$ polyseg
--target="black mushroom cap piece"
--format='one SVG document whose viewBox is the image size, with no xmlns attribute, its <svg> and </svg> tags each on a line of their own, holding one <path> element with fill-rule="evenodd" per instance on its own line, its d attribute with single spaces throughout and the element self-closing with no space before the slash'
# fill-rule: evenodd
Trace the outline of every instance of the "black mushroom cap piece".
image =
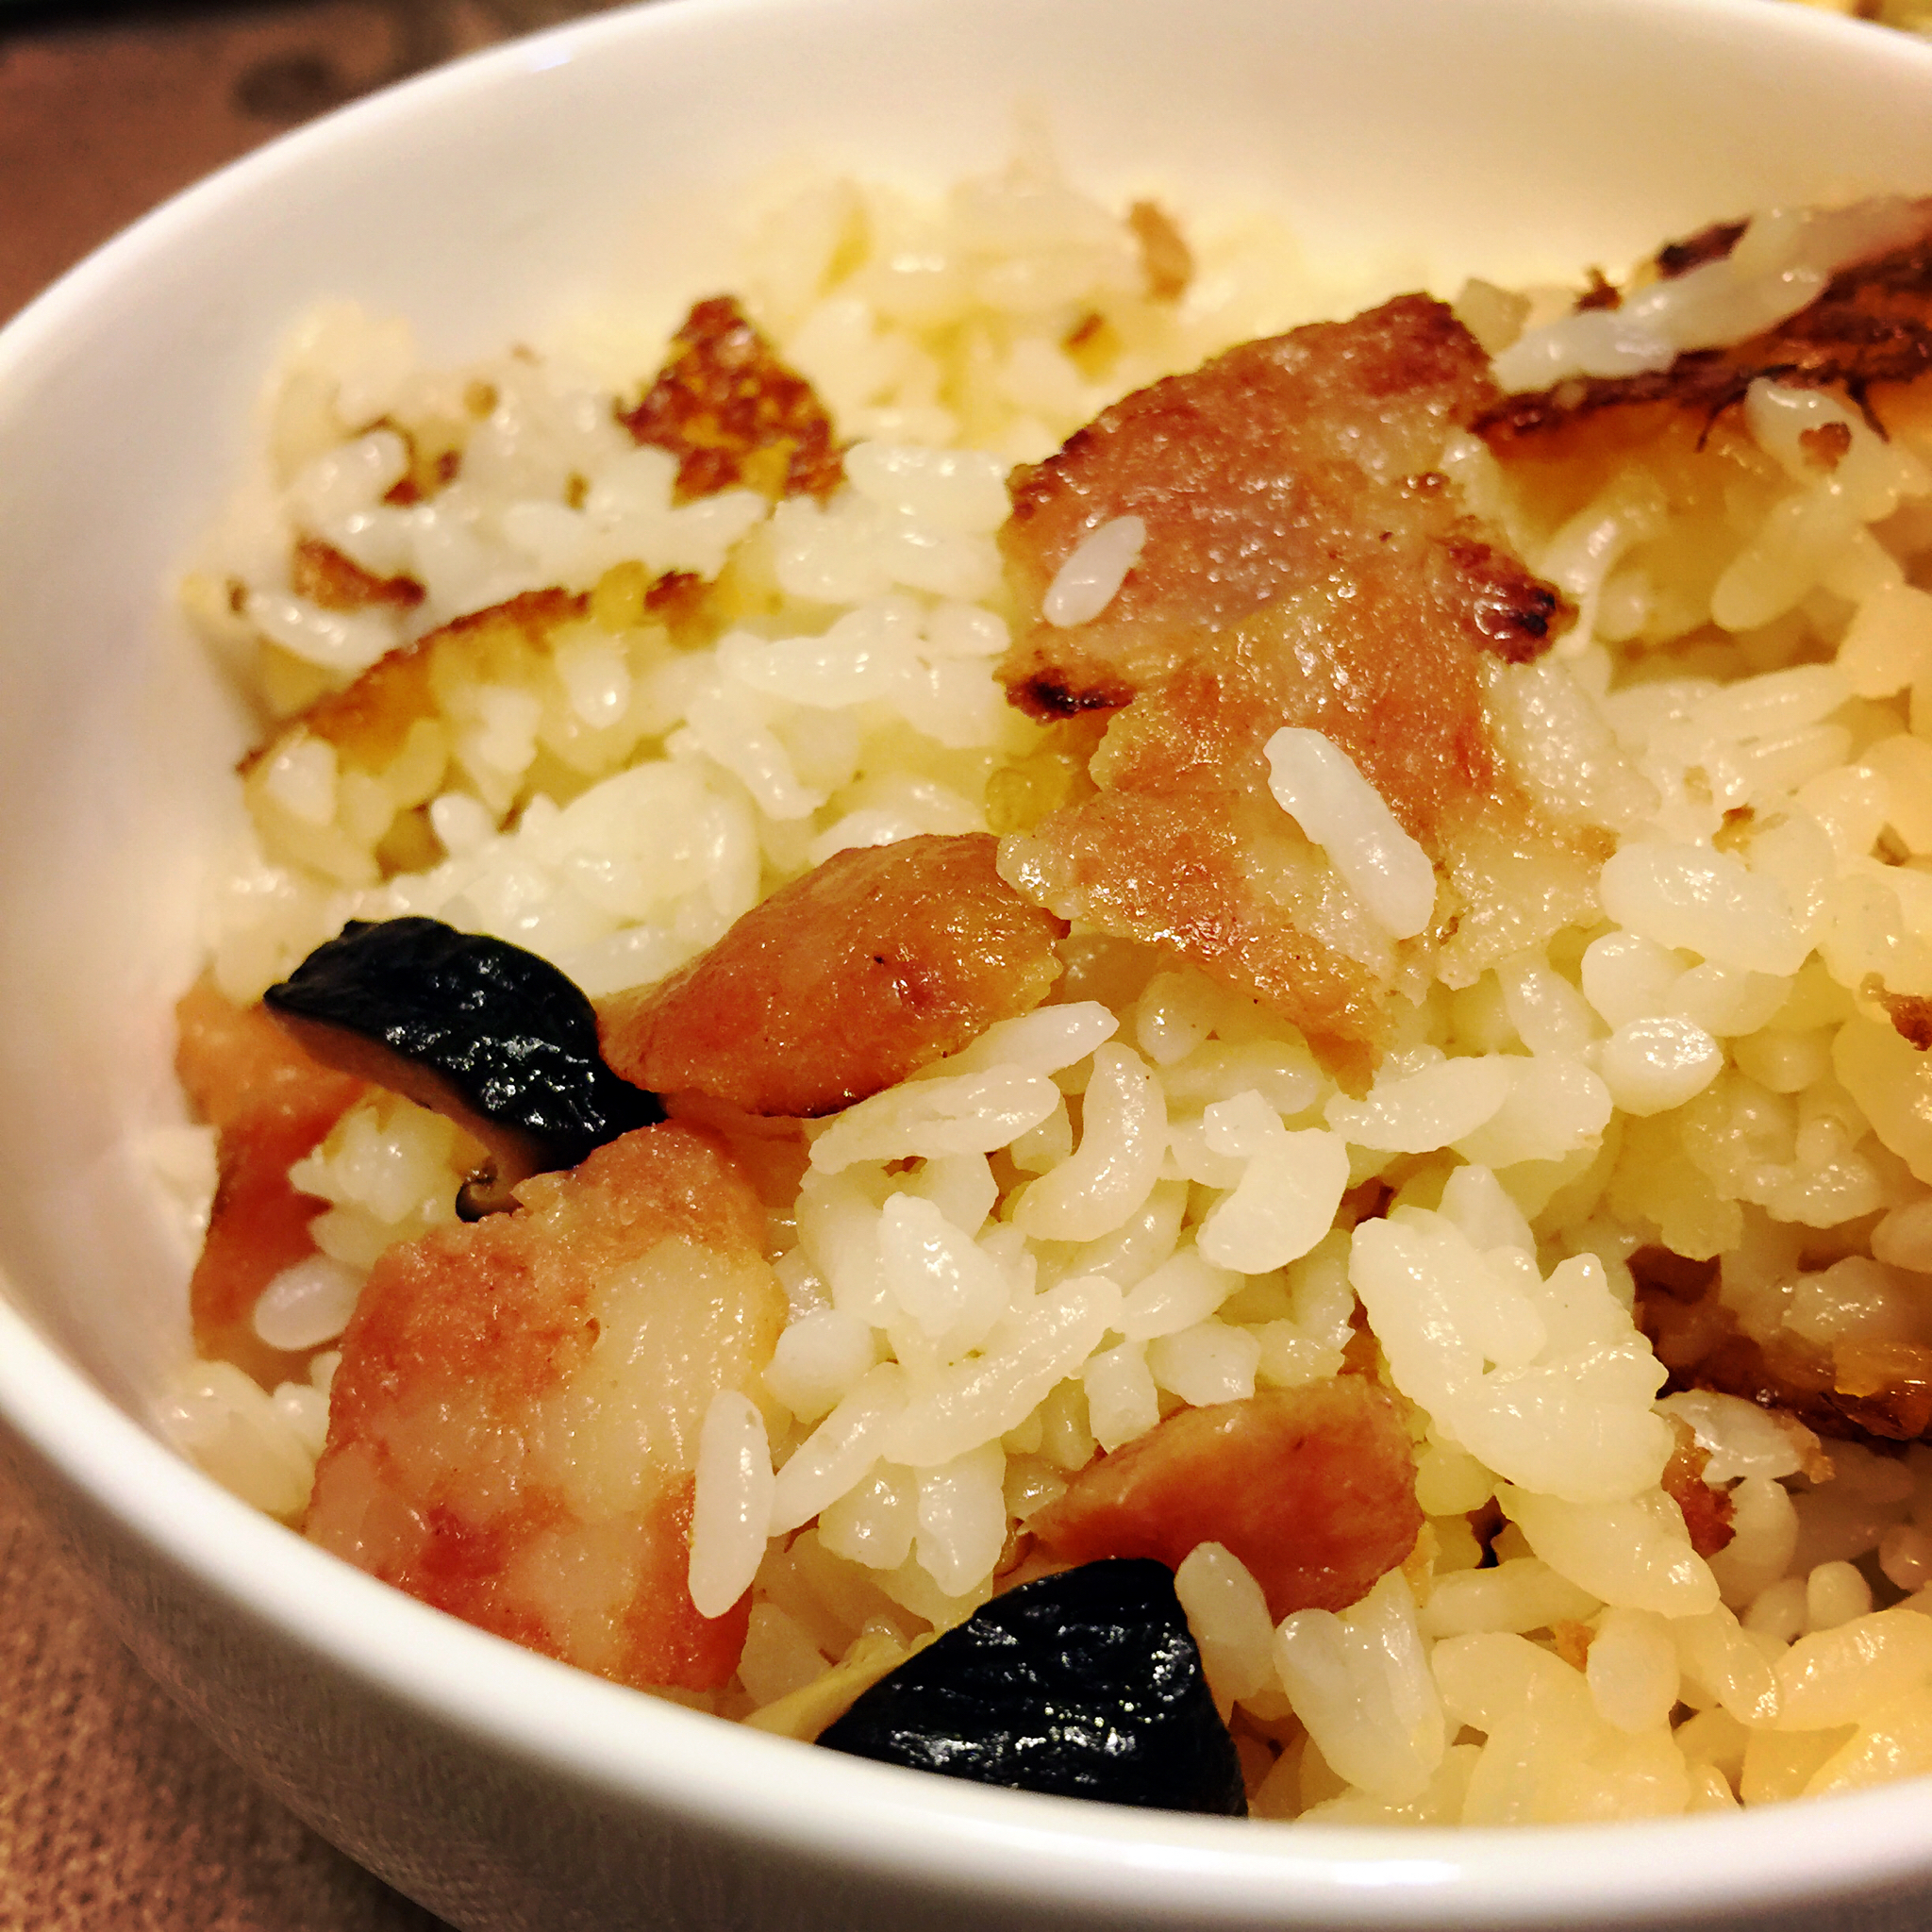
<svg viewBox="0 0 1932 1932">
<path fill-rule="evenodd" d="M 1216 1709 L 1168 1568 L 1147 1557 L 1100 1560 L 1014 1588 L 940 1638 L 868 1690 L 817 1741 L 850 1754 L 987 1784 L 1162 1809 L 1244 1817 L 1246 1805 L 1237 1751 Z"/>
<path fill-rule="evenodd" d="M 487 1184 L 471 1183 L 460 1205 L 470 1217 L 509 1204 L 508 1190 L 533 1174 L 575 1166 L 597 1145 L 665 1117 L 656 1096 L 617 1077 L 601 1058 L 595 1015 L 588 999 L 565 974 L 537 955 L 497 939 L 464 933 L 432 918 L 410 916 L 377 923 L 352 921 L 263 996 L 269 1010 L 315 1058 L 403 1094 L 458 1122 L 488 1149 L 494 1166 Z"/>
</svg>

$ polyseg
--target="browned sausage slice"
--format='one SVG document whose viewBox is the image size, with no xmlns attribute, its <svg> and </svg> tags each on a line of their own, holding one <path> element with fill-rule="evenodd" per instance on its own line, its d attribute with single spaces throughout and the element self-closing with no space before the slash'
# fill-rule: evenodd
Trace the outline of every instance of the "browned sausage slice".
<svg viewBox="0 0 1932 1932">
<path fill-rule="evenodd" d="M 995 1021 L 1023 1014 L 1041 1003 L 1061 969 L 1054 947 L 1065 926 L 1004 884 L 994 867 L 995 842 L 990 835 L 921 836 L 890 845 L 843 851 L 748 912 L 708 951 L 658 985 L 619 993 L 599 1003 L 600 1038 L 606 1061 L 624 1077 L 658 1093 L 702 1092 L 756 1115 L 817 1117 L 891 1086 L 925 1064 L 963 1046 Z"/>
<path fill-rule="evenodd" d="M 1301 1608 L 1345 1609 L 1408 1555 L 1423 1525 L 1410 1437 L 1392 1398 L 1360 1375 L 1344 1375 L 1301 1388 L 1264 1391 L 1246 1401 L 1182 1410 L 1080 1474 L 1061 1497 L 1030 1519 L 1027 1526 L 1057 1555 L 1076 1563 L 1107 1557 L 1152 1557 L 1174 1568 L 1202 1541 L 1221 1542 L 1255 1574 L 1275 1621 Z"/>
</svg>

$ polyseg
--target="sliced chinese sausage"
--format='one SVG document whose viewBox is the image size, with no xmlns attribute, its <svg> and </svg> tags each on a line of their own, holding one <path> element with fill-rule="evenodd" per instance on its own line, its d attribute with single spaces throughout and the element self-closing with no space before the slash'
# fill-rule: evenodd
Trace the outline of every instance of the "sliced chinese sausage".
<svg viewBox="0 0 1932 1932">
<path fill-rule="evenodd" d="M 574 1166 L 595 1146 L 664 1116 L 654 1096 L 617 1079 L 599 1056 L 595 1016 L 586 997 L 561 972 L 534 954 L 493 938 L 463 933 L 430 918 L 409 917 L 376 923 L 353 921 L 264 996 L 267 1008 L 313 1058 L 391 1090 L 454 1119 L 490 1151 L 494 1173 L 466 1191 L 466 1212 L 507 1207 L 509 1190 L 535 1172 Z"/>
<path fill-rule="evenodd" d="M 252 1314 L 262 1292 L 278 1274 L 316 1252 L 308 1223 L 328 1204 L 297 1191 L 288 1178 L 291 1164 L 311 1153 L 363 1090 L 361 1080 L 317 1062 L 258 1007 L 238 1007 L 204 978 L 178 1002 L 176 1073 L 194 1108 L 217 1131 L 217 1184 L 207 1235 L 190 1284 L 190 1306 L 198 1353 L 232 1363 L 267 1387 L 301 1374 L 303 1358 L 270 1346 L 256 1332 Z"/>
<path fill-rule="evenodd" d="M 575 1170 L 524 1182 L 516 1210 L 391 1246 L 375 1264 L 343 1339 L 306 1531 L 314 1541 L 428 1603 L 513 1641 L 624 1683 L 712 1690 L 730 1678 L 744 1640 L 749 1596 L 716 1620 L 699 1615 L 687 1590 L 693 1473 L 705 1411 L 722 1389 L 756 1392 L 785 1317 L 785 1294 L 764 1256 L 765 1213 L 754 1190 L 713 1137 L 679 1123 L 650 1125 L 597 1150 Z"/>
<path fill-rule="evenodd" d="M 1246 344 L 1114 404 L 1045 462 L 1015 477 L 1012 516 L 1000 538 L 1020 621 L 1000 674 L 1014 703 L 1042 720 L 1100 712 L 1110 721 L 1090 772 L 1097 789 L 1006 841 L 1000 869 L 1033 899 L 1106 931 L 1172 946 L 1266 1002 L 1341 1058 L 1382 1039 L 1406 951 L 1349 892 L 1271 793 L 1265 746 L 1284 725 L 1317 731 L 1344 752 L 1439 869 L 1478 825 L 1490 841 L 1548 842 L 1492 746 L 1483 693 L 1484 660 L 1519 663 L 1541 654 L 1570 617 L 1562 599 L 1510 554 L 1502 532 L 1468 513 L 1438 467 L 1449 435 L 1497 396 L 1482 349 L 1440 303 L 1408 295 L 1355 319 Z M 1086 541 L 1129 518 L 1145 532 L 1137 556 L 1099 610 L 1069 609 L 1054 590 Z"/>
<path fill-rule="evenodd" d="M 819 1735 L 819 1743 L 852 1754 L 984 1784 L 1158 1808 L 1244 1817 L 1246 1806 L 1238 1754 L 1217 1712 L 1170 1575 L 1153 1561 L 1095 1562 L 1016 1587 L 944 1634 L 858 1697 L 847 1713 Z"/>
<path fill-rule="evenodd" d="M 1264 1592 L 1274 1620 L 1303 1608 L 1345 1609 L 1408 1555 L 1423 1525 L 1410 1436 L 1391 1397 L 1361 1376 L 1346 1375 L 1295 1389 L 1266 1391 L 1248 1400 L 1182 1410 L 1083 1471 L 1058 1500 L 1027 1520 L 1027 1525 L 1055 1555 L 1078 1563 L 1108 1557 L 1147 1557 L 1175 1569 L 1201 1541 L 1221 1542 L 1249 1569 Z"/>
<path fill-rule="evenodd" d="M 920 836 L 892 844 L 842 851 L 746 913 L 706 953 L 656 986 L 620 992 L 598 1003 L 604 1057 L 622 1076 L 659 1093 L 700 1092 L 758 1115 L 815 1117 L 852 1104 L 968 1043 L 989 1025 L 1039 1006 L 1061 970 L 1055 947 L 1066 926 L 1025 901 L 998 876 L 991 836 Z"/>
</svg>

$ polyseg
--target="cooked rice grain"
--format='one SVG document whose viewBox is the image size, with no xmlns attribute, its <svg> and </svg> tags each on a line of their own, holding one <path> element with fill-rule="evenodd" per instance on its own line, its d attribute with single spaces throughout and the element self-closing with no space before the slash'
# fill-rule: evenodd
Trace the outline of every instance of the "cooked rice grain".
<svg viewBox="0 0 1932 1932">
<path fill-rule="evenodd" d="M 1729 1808 L 1932 1768 L 1932 1450 L 1831 1443 L 1725 1393 L 1676 1393 L 1632 1312 L 1646 1251 L 1717 1263 L 1717 1292 L 1744 1337 L 1839 1349 L 1932 1345 L 1932 1066 L 1908 1034 L 1932 989 L 1932 597 L 1912 583 L 1932 549 L 1932 425 L 1904 407 L 1885 436 L 1832 393 L 1761 380 L 1690 454 L 1663 438 L 1597 484 L 1543 491 L 1457 434 L 1440 468 L 1582 612 L 1550 657 L 1483 673 L 1494 742 L 1535 808 L 1615 842 L 1601 868 L 1473 851 L 1445 881 L 1324 739 L 1287 731 L 1270 744 L 1274 790 L 1381 933 L 1415 934 L 1460 908 L 1403 1032 L 1365 1091 L 1339 1087 L 1298 1035 L 1241 996 L 1150 950 L 1074 935 L 1056 1001 L 810 1130 L 809 1168 L 776 1245 L 791 1317 L 757 1391 L 712 1401 L 699 1432 L 690 1589 L 701 1610 L 753 1599 L 739 1675 L 708 1707 L 808 1738 L 929 1631 L 958 1622 L 1027 1559 L 1026 1523 L 1084 1467 L 1174 1412 L 1363 1369 L 1407 1398 L 1427 1524 L 1412 1557 L 1352 1607 L 1270 1620 L 1255 1577 L 1218 1542 L 1196 1547 L 1176 1578 L 1261 1817 L 1494 1824 Z M 335 308 L 299 334 L 276 381 L 263 475 L 216 532 L 184 602 L 280 726 L 246 784 L 255 830 L 221 871 L 208 922 L 220 985 L 249 1001 L 346 920 L 423 912 L 538 950 L 597 996 L 674 971 L 771 891 L 848 845 L 1027 825 L 1080 786 L 1089 752 L 1020 719 L 991 675 L 1009 636 L 996 545 L 1009 462 L 1041 458 L 1104 404 L 1161 374 L 1353 298 L 1315 283 L 1282 239 L 1251 226 L 1191 233 L 1189 286 L 1148 274 L 1141 210 L 1125 220 L 1074 192 L 1035 154 L 932 205 L 843 180 L 792 184 L 765 210 L 741 287 L 781 355 L 813 383 L 848 442 L 841 492 L 778 501 L 743 487 L 681 503 L 674 458 L 617 425 L 661 350 L 608 320 L 459 371 L 424 371 L 402 325 Z M 1758 221 L 1732 257 L 1581 314 L 1472 283 L 1458 305 L 1512 387 L 1575 370 L 1661 367 L 1676 349 L 1765 325 L 1907 215 L 1882 206 Z M 382 1248 L 445 1220 L 468 1155 L 447 1123 L 386 1095 L 358 1103 L 293 1177 L 319 1199 L 318 1256 L 275 1281 L 256 1318 L 277 1346 L 326 1344 Z M 270 1396 L 220 1362 L 186 1374 L 169 1425 L 205 1467 L 272 1513 L 300 1517 L 334 1357 Z M 407 727 L 377 745 L 313 708 L 393 648 L 519 596 L 488 642 L 443 641 Z M 1146 533 L 1126 517 L 1090 532 L 1048 593 L 1051 622 L 1084 622 L 1119 592 Z M 1660 1480 L 1686 1430 L 1730 1509 L 1731 1541 L 1706 1560 Z M 325 585 L 408 577 L 422 592 L 332 608 Z M 358 576 L 301 575 L 323 545 Z"/>
</svg>

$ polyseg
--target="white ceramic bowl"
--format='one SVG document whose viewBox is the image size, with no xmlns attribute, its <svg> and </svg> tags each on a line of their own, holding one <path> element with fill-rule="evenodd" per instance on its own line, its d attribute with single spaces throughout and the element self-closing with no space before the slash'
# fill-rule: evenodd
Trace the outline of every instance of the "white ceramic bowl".
<svg viewBox="0 0 1932 1932">
<path fill-rule="evenodd" d="M 1592 1830 L 1402 1835 L 1167 1817 L 995 1791 L 875 1766 L 715 1724 L 520 1652 L 373 1583 L 231 1500 L 176 1459 L 145 1427 L 164 1368 L 183 1344 L 182 1273 L 129 1142 L 171 1109 L 168 1004 L 191 972 L 195 871 L 232 807 L 225 777 L 240 727 L 168 613 L 168 578 L 225 488 L 275 339 L 313 300 L 341 294 L 411 315 L 433 356 L 479 352 L 604 283 L 655 284 L 664 306 L 703 289 L 729 191 L 769 163 L 802 155 L 937 181 L 1002 158 L 1017 100 L 1044 103 L 1070 171 L 1083 185 L 1271 201 L 1316 251 L 1393 250 L 1447 284 L 1625 263 L 1663 238 L 1753 206 L 1874 188 L 1932 189 L 1932 46 L 1765 0 L 665 0 L 472 59 L 298 133 L 174 203 L 81 267 L 0 336 L 0 1443 L 128 1642 L 233 1754 L 337 1842 L 463 1927 L 1372 1926 L 1795 1923 L 1856 1895 L 1874 1928 L 1932 1918 L 1932 1808 L 1922 1782 L 1803 1808 Z"/>
</svg>

